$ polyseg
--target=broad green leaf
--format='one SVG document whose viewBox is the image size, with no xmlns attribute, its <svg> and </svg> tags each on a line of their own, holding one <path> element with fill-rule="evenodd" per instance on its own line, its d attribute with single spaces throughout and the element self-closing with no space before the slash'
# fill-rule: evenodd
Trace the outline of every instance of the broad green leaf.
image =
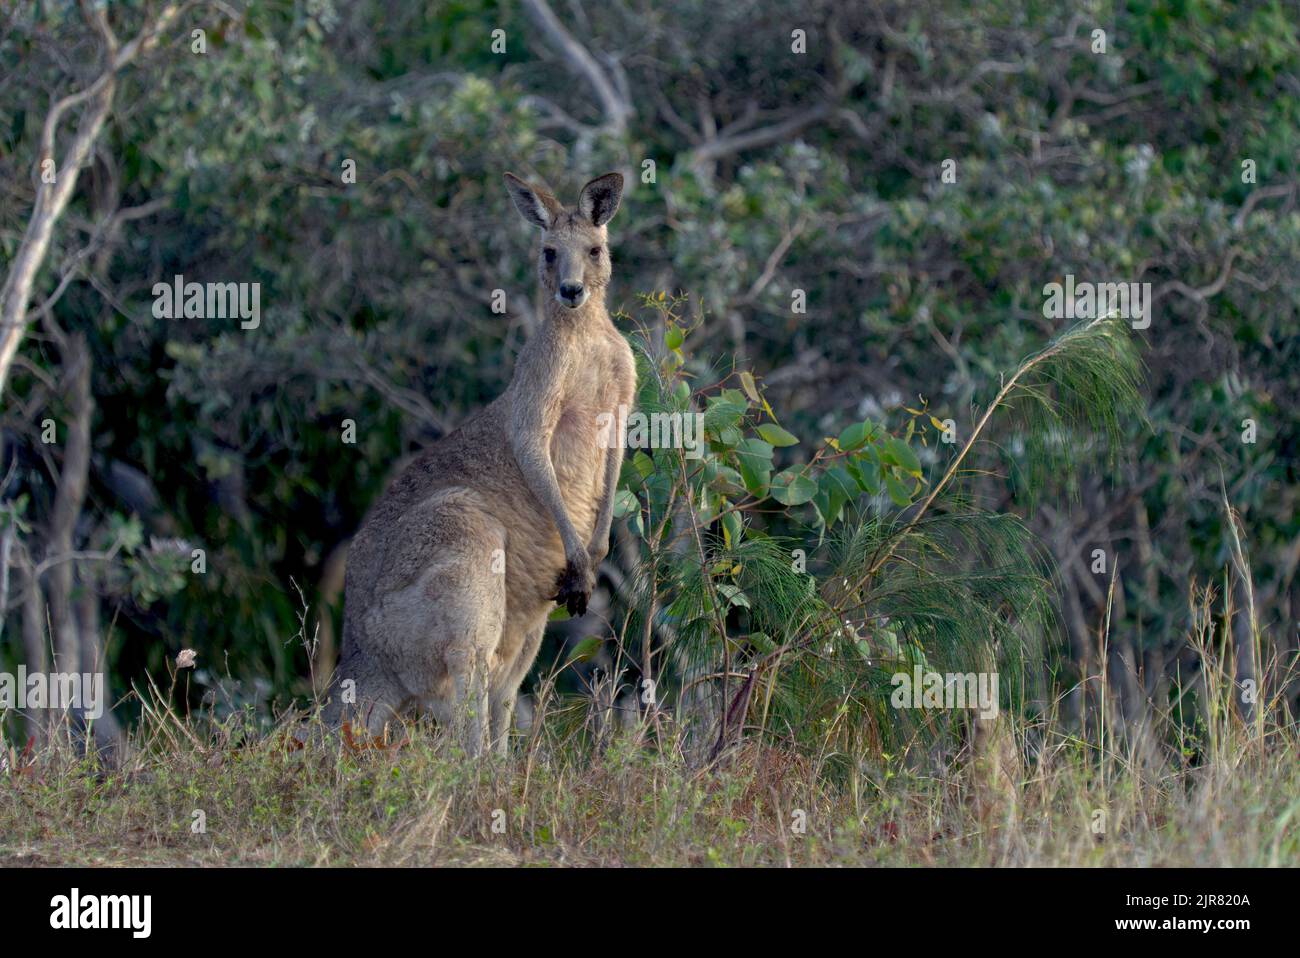
<svg viewBox="0 0 1300 958">
<path fill-rule="evenodd" d="M 604 638 L 594 636 L 582 639 L 574 647 L 566 661 L 566 665 L 591 660 L 600 651 Z"/>
<path fill-rule="evenodd" d="M 765 459 L 770 462 L 773 457 L 773 448 L 771 444 L 758 439 L 748 438 L 743 441 L 737 449 L 737 453 L 742 459 L 749 458 Z"/>
<path fill-rule="evenodd" d="M 911 495 L 903 484 L 892 470 L 885 474 L 885 484 L 888 495 L 893 502 L 900 507 L 907 507 L 911 502 Z"/>
<path fill-rule="evenodd" d="M 715 441 L 727 448 L 733 448 L 739 444 L 743 438 L 742 432 L 734 426 L 726 426 L 718 431 Z"/>
<path fill-rule="evenodd" d="M 821 524 L 828 528 L 834 525 L 838 519 L 843 507 L 845 500 L 835 492 L 821 489 L 812 501 L 814 507 L 819 517 Z"/>
<path fill-rule="evenodd" d="M 741 456 L 738 461 L 738 466 L 745 488 L 753 495 L 760 498 L 767 495 L 772 468 L 771 460 L 760 457 L 747 457 Z"/>
<path fill-rule="evenodd" d="M 845 451 L 852 451 L 864 445 L 867 440 L 869 433 L 868 425 L 864 423 L 856 423 L 847 427 L 840 433 L 838 440 L 840 448 Z"/>
<path fill-rule="evenodd" d="M 897 438 L 891 438 L 887 444 L 889 448 L 893 453 L 898 465 L 907 473 L 916 477 L 920 477 L 922 473 L 920 462 L 906 442 Z"/>
<path fill-rule="evenodd" d="M 643 479 L 646 479 L 655 472 L 654 460 L 645 453 L 641 451 L 637 451 L 632 458 L 632 462 L 635 469 Z"/>
<path fill-rule="evenodd" d="M 740 423 L 748 407 L 744 402 L 738 403 L 726 399 L 722 397 L 714 397 L 709 400 L 704 413 L 704 426 L 706 433 L 710 436 L 720 436 L 724 430 L 732 429 Z"/>
<path fill-rule="evenodd" d="M 780 503 L 790 506 L 799 505 L 810 501 L 817 493 L 817 485 L 811 479 L 792 470 L 785 470 L 772 478 L 771 495 Z"/>
<path fill-rule="evenodd" d="M 622 518 L 639 510 L 639 502 L 634 494 L 625 489 L 620 489 L 615 493 L 614 508 L 614 513 L 615 518 Z"/>
<path fill-rule="evenodd" d="M 743 532 L 743 521 L 739 513 L 733 511 L 723 515 L 721 522 L 723 528 L 725 545 L 729 549 L 734 549 L 739 545 Z M 724 500 L 723 509 L 729 507 Z"/>
<path fill-rule="evenodd" d="M 733 494 L 738 493 L 744 489 L 744 484 L 741 475 L 736 470 L 724 465 L 718 465 L 713 468 L 708 481 L 711 487 L 717 491 L 726 494 Z"/>
<path fill-rule="evenodd" d="M 847 464 L 846 468 L 855 479 L 862 490 L 873 496 L 878 494 L 881 489 L 881 468 L 874 459 L 870 460 L 860 458 Z"/>
<path fill-rule="evenodd" d="M 797 444 L 799 439 L 775 423 L 766 423 L 757 427 L 757 431 L 764 440 L 776 447 L 783 447 Z"/>
<path fill-rule="evenodd" d="M 857 482 L 846 467 L 836 466 L 823 474 L 820 483 L 823 487 L 837 489 L 846 500 L 855 498 L 859 491 Z"/>
<path fill-rule="evenodd" d="M 750 604 L 748 599 L 744 592 L 738 587 L 727 583 L 718 583 L 716 586 L 719 595 L 727 602 L 728 606 L 734 606 L 750 608 Z"/>
</svg>

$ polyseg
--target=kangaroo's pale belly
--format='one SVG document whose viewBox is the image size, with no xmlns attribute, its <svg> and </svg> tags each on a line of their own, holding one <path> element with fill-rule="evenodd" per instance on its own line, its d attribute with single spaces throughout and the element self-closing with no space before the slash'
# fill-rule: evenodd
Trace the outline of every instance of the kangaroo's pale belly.
<svg viewBox="0 0 1300 958">
<path fill-rule="evenodd" d="M 570 407 L 563 413 L 552 437 L 550 452 L 562 496 L 571 521 L 584 539 L 589 539 L 592 533 L 604 475 L 605 451 L 600 448 L 597 420 L 599 411 L 595 406 Z"/>
</svg>

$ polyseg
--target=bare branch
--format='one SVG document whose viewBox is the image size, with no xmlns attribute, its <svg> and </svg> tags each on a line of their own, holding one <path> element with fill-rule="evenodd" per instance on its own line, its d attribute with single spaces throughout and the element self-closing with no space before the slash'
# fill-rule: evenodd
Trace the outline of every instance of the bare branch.
<svg viewBox="0 0 1300 958">
<path fill-rule="evenodd" d="M 1292 182 L 1284 184 L 1262 188 L 1251 192 L 1238 212 L 1234 217 L 1232 223 L 1234 230 L 1240 231 L 1258 203 L 1266 199 L 1285 196 L 1289 199 L 1295 196 L 1296 188 L 1296 183 Z"/>
<path fill-rule="evenodd" d="M 802 233 L 807 226 L 809 219 L 807 214 L 802 214 L 794 225 L 784 232 L 783 236 L 767 259 L 763 270 L 747 292 L 737 301 L 736 306 L 746 305 L 754 301 L 763 291 L 771 281 L 785 256 L 794 242 Z"/>
<path fill-rule="evenodd" d="M 98 33 L 105 49 L 103 73 L 87 87 L 54 103 L 42 129 L 38 161 L 42 169 L 54 158 L 56 133 L 65 113 L 83 103 L 89 103 L 78 124 L 77 130 L 55 173 L 53 183 L 40 182 L 29 222 L 0 295 L 0 395 L 4 391 L 9 370 L 28 326 L 28 308 L 35 279 L 47 255 L 54 227 L 73 195 L 81 168 L 86 162 L 111 112 L 117 74 L 140 54 L 156 45 L 158 35 L 171 23 L 183 8 L 178 4 L 168 4 L 127 44 L 121 47 L 108 22 L 104 7 L 85 1 L 82 11 L 91 27 Z"/>
<path fill-rule="evenodd" d="M 808 126 L 832 115 L 834 110 L 827 104 L 817 104 L 782 121 L 759 129 L 710 138 L 690 152 L 690 164 L 698 168 L 704 168 L 722 157 L 782 141 Z"/>
<path fill-rule="evenodd" d="M 593 88 L 606 116 L 608 126 L 617 134 L 623 134 L 633 111 L 630 103 L 622 97 L 590 52 L 564 27 L 545 0 L 525 0 L 525 5 L 533 19 L 563 55 L 572 70 L 585 78 Z"/>
<path fill-rule="evenodd" d="M 1153 291 L 1152 302 L 1158 301 L 1171 292 L 1175 292 L 1200 304 L 1204 304 L 1205 300 L 1218 294 L 1225 286 L 1232 274 L 1233 261 L 1240 255 L 1241 250 L 1234 246 L 1229 251 L 1218 277 L 1206 287 L 1194 288 L 1178 280 L 1167 281 Z"/>
</svg>

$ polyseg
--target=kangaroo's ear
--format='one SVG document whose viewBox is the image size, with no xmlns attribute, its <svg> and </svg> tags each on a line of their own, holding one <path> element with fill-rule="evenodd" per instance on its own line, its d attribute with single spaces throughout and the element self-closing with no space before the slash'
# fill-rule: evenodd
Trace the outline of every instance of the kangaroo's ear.
<svg viewBox="0 0 1300 958">
<path fill-rule="evenodd" d="M 509 191 L 516 208 L 526 221 L 543 229 L 550 229 L 555 217 L 561 208 L 558 200 L 544 189 L 536 188 L 507 171 L 504 176 Z"/>
<path fill-rule="evenodd" d="M 592 180 L 583 187 L 578 202 L 579 212 L 596 226 L 601 226 L 608 222 L 618 209 L 623 189 L 623 176 L 617 172 L 611 172 Z"/>
</svg>

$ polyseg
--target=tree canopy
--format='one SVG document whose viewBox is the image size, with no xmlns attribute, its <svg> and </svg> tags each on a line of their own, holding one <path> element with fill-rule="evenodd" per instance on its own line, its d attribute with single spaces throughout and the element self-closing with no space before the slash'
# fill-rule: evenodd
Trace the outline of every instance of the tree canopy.
<svg viewBox="0 0 1300 958">
<path fill-rule="evenodd" d="M 689 295 L 682 380 L 705 386 L 746 370 L 800 449 L 776 446 L 777 471 L 857 423 L 899 441 L 929 485 L 937 482 L 1011 372 L 1071 326 L 1045 309 L 1049 283 L 1149 283 L 1150 326 L 1130 330 L 1140 363 L 1141 414 L 1121 403 L 1108 431 L 1037 420 L 1031 394 L 991 420 L 964 472 L 963 496 L 1019 523 L 1046 552 L 1055 613 L 1038 627 L 1065 688 L 1106 655 L 1133 714 L 1187 659 L 1193 582 L 1237 596 L 1245 557 L 1267 657 L 1295 650 L 1300 366 L 1300 26 L 1281 0 L 1131 0 L 1121 3 L 952 2 L 549 3 L 236 1 L 186 5 L 117 77 L 110 110 L 35 282 L 24 337 L 3 395 L 6 602 L 0 663 L 23 659 L 23 577 L 8 549 L 28 548 L 33 568 L 62 551 L 86 552 L 73 585 L 48 599 L 85 605 L 79 624 L 101 636 L 118 693 L 187 647 L 199 651 L 198 685 L 240 705 L 309 691 L 308 654 L 294 636 L 338 615 L 340 550 L 395 469 L 504 389 L 517 346 L 540 322 L 531 236 L 511 208 L 501 177 L 506 169 L 547 184 L 570 203 L 582 182 L 613 168 L 629 183 L 611 234 L 615 274 L 610 303 L 645 318 L 640 294 Z M 104 38 L 72 3 L 11 4 L 0 17 L 0 247 L 9 276 L 41 187 L 41 135 L 51 102 L 92 85 L 108 63 Z M 232 317 L 158 318 L 153 289 L 175 279 L 260 284 L 261 321 L 251 330 Z M 826 500 L 781 492 L 800 526 L 775 516 L 766 528 L 827 559 L 837 527 Z M 77 421 L 89 423 L 85 493 L 70 524 L 59 515 Z M 1102 401 L 1113 369 L 1042 383 L 1062 401 Z M 844 485 L 868 515 L 905 520 L 919 499 Z M 106 15 L 123 43 L 159 15 L 155 3 L 116 2 Z M 662 316 L 647 327 L 646 348 L 673 351 Z M 66 144 L 93 105 L 80 104 L 55 132 Z M 1103 617 L 1118 639 L 1104 650 L 1095 641 Z M 927 585 L 934 605 L 955 572 Z"/>
</svg>

